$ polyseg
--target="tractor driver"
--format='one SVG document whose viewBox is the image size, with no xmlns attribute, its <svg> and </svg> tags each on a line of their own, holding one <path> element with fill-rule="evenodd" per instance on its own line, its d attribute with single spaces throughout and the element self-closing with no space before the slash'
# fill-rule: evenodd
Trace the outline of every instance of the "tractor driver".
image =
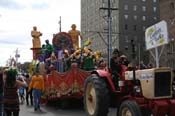
<svg viewBox="0 0 175 116">
<path fill-rule="evenodd" d="M 114 49 L 112 58 L 110 60 L 110 64 L 111 68 L 112 78 L 115 83 L 116 86 L 118 86 L 118 77 L 117 79 L 118 75 L 119 74 L 120 74 L 122 70 L 120 66 L 120 54 L 118 49 Z"/>
</svg>

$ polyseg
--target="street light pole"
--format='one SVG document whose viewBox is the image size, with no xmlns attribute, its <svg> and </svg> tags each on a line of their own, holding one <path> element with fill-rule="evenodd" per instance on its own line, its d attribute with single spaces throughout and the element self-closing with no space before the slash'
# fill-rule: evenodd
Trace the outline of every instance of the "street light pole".
<svg viewBox="0 0 175 116">
<path fill-rule="evenodd" d="M 16 68 L 18 68 L 18 59 L 20 56 L 18 48 L 17 48 L 15 52 L 15 57 L 16 59 L 15 60 L 16 64 Z"/>
<path fill-rule="evenodd" d="M 108 67 L 111 68 L 110 64 L 110 60 L 112 56 L 112 46 L 111 42 L 112 38 L 112 32 L 111 34 L 112 28 L 112 22 L 111 11 L 110 7 L 111 9 L 111 4 L 110 0 L 108 0 Z"/>
<path fill-rule="evenodd" d="M 111 8 L 111 2 L 112 1 L 108 0 L 108 7 L 106 8 L 100 8 L 100 10 L 103 9 L 103 10 L 107 10 L 108 12 L 108 17 L 107 21 L 108 25 L 108 35 L 107 42 L 108 48 L 107 46 L 108 56 L 108 68 L 111 68 L 110 64 L 110 60 L 112 56 L 112 42 L 111 44 L 112 38 L 112 19 L 111 14 L 112 10 L 119 10 L 116 8 Z"/>
</svg>

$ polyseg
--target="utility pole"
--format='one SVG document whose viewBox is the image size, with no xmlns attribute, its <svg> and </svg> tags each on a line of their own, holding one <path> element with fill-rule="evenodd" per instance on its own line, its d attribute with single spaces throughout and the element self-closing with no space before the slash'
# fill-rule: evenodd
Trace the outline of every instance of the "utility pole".
<svg viewBox="0 0 175 116">
<path fill-rule="evenodd" d="M 59 26 L 59 30 L 61 33 L 61 17 L 60 15 Z"/>
<path fill-rule="evenodd" d="M 18 63 L 18 59 L 20 56 L 18 48 L 15 50 L 15 56 L 16 60 L 15 58 L 16 66 L 17 69 L 18 65 L 17 67 Z"/>
<path fill-rule="evenodd" d="M 107 49 L 108 53 L 108 68 L 111 68 L 110 64 L 110 60 L 112 56 L 112 42 L 111 44 L 112 38 L 112 19 L 111 14 L 112 10 L 119 10 L 116 8 L 111 8 L 111 2 L 112 1 L 108 0 L 108 7 L 107 8 L 103 8 L 103 7 L 99 9 L 102 10 L 107 10 L 108 12 L 108 17 L 107 21 L 108 25 L 108 39 L 107 37 L 108 41 L 107 40 L 108 44 L 106 45 L 108 45 Z"/>
</svg>

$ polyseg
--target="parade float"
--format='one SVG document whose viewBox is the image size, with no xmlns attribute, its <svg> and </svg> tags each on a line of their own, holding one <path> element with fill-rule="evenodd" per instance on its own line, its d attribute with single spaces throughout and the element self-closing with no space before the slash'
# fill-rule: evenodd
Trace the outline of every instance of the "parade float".
<svg viewBox="0 0 175 116">
<path fill-rule="evenodd" d="M 85 80 L 90 74 L 90 70 L 91 72 L 94 68 L 94 61 L 97 60 L 94 55 L 92 55 L 91 50 L 87 47 L 92 43 L 90 42 L 92 41 L 88 40 L 83 44 L 81 48 L 76 47 L 76 45 L 75 45 L 72 37 L 70 33 L 64 32 L 60 32 L 54 35 L 53 34 L 52 44 L 49 43 L 49 40 L 45 40 L 45 44 L 41 44 L 40 39 L 39 37 L 43 34 L 35 29 L 37 28 L 35 26 L 34 29 L 31 33 L 31 34 L 33 38 L 33 46 L 31 49 L 33 52 L 33 59 L 30 65 L 29 70 L 32 76 L 32 71 L 38 68 L 40 72 L 43 76 L 45 80 L 45 91 L 43 97 L 42 95 L 43 100 L 47 101 L 51 101 L 58 100 L 66 98 L 76 98 L 81 99 L 83 95 L 84 85 Z M 99 59 L 99 55 L 95 55 L 98 56 Z"/>
</svg>

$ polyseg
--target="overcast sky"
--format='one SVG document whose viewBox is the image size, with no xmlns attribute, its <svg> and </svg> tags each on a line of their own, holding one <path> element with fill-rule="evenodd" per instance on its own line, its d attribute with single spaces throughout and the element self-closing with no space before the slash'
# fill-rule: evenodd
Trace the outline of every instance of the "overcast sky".
<svg viewBox="0 0 175 116">
<path fill-rule="evenodd" d="M 30 49 L 32 46 L 32 42 L 31 31 L 33 28 L 33 26 L 37 26 L 38 31 L 40 31 L 44 34 L 41 38 L 42 45 L 46 39 L 49 39 L 51 44 L 51 42 L 53 34 L 59 32 L 59 18 L 61 15 L 62 21 L 62 31 L 68 32 L 71 28 L 70 29 L 71 24 L 77 24 L 77 29 L 80 30 L 80 0 L 0 0 L 0 66 L 5 66 L 7 59 L 11 57 L 10 56 L 14 57 L 15 52 L 14 52 L 18 47 L 20 55 L 19 61 L 23 63 L 23 62 L 32 60 L 32 52 Z"/>
</svg>

